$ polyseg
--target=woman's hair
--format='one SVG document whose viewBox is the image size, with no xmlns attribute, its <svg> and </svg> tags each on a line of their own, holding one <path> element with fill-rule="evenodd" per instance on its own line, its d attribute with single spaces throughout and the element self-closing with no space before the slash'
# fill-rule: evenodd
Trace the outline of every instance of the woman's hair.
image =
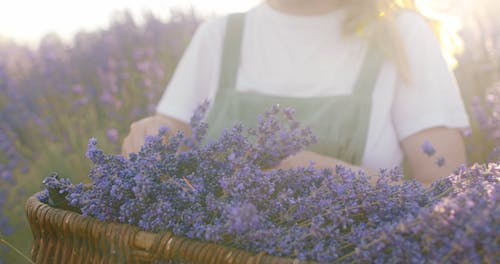
<svg viewBox="0 0 500 264">
<path fill-rule="evenodd" d="M 411 71 L 405 49 L 398 26 L 396 23 L 397 16 L 400 10 L 404 9 L 418 11 L 414 0 L 350 0 L 345 2 L 345 6 L 347 10 L 347 15 L 344 23 L 343 28 L 345 34 L 363 34 L 363 28 L 367 25 L 375 25 L 374 39 L 381 48 L 387 58 L 393 61 L 400 78 L 407 84 L 411 82 Z M 438 20 L 426 17 L 441 42 L 444 43 L 442 31 L 444 29 Z M 454 58 L 454 54 L 458 50 L 447 49 L 446 51 L 451 53 L 448 58 Z M 450 38 L 457 36 L 452 34 L 445 37 Z"/>
</svg>

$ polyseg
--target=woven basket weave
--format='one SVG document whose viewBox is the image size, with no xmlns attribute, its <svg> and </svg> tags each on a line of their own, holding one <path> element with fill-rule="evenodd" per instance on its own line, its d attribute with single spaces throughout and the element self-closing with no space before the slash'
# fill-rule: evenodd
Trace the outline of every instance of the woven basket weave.
<svg viewBox="0 0 500 264">
<path fill-rule="evenodd" d="M 207 242 L 203 242 L 173 235 L 169 232 L 159 233 L 146 232 L 139 228 L 131 225 L 106 222 L 102 222 L 90 217 L 85 217 L 80 214 L 51 207 L 43 203 L 34 194 L 27 202 L 26 208 L 27 216 L 33 235 L 33 243 L 31 253 L 32 260 L 36 263 L 130 263 L 187 263 L 242 264 L 265 263 L 281 264 L 290 263 L 297 264 L 314 263 L 294 259 L 269 256 L 263 253 L 256 254 Z"/>
</svg>

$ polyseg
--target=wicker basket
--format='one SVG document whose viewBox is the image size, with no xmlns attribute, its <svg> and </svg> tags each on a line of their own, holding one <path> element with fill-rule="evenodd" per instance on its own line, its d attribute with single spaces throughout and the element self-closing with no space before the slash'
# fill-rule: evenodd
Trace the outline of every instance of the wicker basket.
<svg viewBox="0 0 500 264">
<path fill-rule="evenodd" d="M 182 237 L 174 236 L 171 232 L 157 233 L 146 232 L 137 227 L 125 224 L 102 222 L 90 217 L 85 217 L 80 214 L 51 207 L 43 203 L 35 195 L 29 198 L 26 205 L 27 215 L 33 235 L 33 243 L 31 253 L 32 260 L 36 263 L 152 263 L 241 263 L 245 264 L 256 263 L 267 263 L 280 264 L 291 263 L 296 264 L 313 263 L 294 259 L 269 256 L 263 253 L 255 254 L 241 250 L 222 246 L 212 243 L 198 241 Z"/>
</svg>

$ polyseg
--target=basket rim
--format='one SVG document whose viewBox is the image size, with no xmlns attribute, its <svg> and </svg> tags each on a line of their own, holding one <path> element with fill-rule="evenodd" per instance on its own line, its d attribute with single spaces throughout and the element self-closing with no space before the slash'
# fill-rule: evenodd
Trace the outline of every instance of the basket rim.
<svg viewBox="0 0 500 264">
<path fill-rule="evenodd" d="M 44 221 L 45 224 L 49 223 L 55 226 L 57 224 L 50 220 L 60 219 L 61 223 L 69 224 L 62 227 L 53 227 L 59 231 L 63 230 L 73 232 L 77 232 L 77 228 L 82 228 L 78 225 L 104 225 L 126 230 L 127 234 L 126 236 L 130 241 L 130 246 L 137 250 L 148 252 L 152 250 L 156 251 L 155 257 L 160 257 L 167 258 L 172 256 L 171 248 L 173 244 L 191 244 L 195 248 L 209 248 L 214 252 L 220 252 L 214 255 L 219 260 L 225 260 L 225 263 L 234 263 L 239 260 L 234 258 L 235 256 L 246 259 L 242 263 L 269 263 L 316 264 L 320 262 L 300 260 L 296 258 L 291 258 L 268 255 L 264 252 L 255 253 L 236 248 L 218 244 L 214 242 L 193 239 L 182 236 L 178 236 L 169 231 L 164 231 L 156 233 L 151 231 L 147 231 L 139 227 L 130 224 L 107 221 L 101 221 L 96 218 L 89 216 L 85 216 L 76 212 L 53 207 L 39 200 L 37 196 L 44 191 L 40 191 L 29 197 L 26 203 L 26 214 L 34 237 L 36 232 L 33 228 L 37 228 L 33 218 L 52 218 L 48 221 Z M 188 255 L 192 252 L 183 252 L 182 255 Z M 164 256 L 157 255 L 162 252 Z M 204 259 L 207 254 L 202 254 Z"/>
</svg>

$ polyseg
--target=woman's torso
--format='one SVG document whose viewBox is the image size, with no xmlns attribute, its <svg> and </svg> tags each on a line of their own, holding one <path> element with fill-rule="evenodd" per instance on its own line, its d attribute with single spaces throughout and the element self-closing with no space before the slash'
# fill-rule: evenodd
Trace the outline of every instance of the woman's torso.
<svg viewBox="0 0 500 264">
<path fill-rule="evenodd" d="M 335 12 L 321 17 L 295 17 L 276 12 L 264 3 L 248 12 L 244 28 L 241 53 L 241 63 L 237 73 L 236 91 L 257 93 L 278 96 L 305 97 L 347 95 L 351 93 L 363 61 L 367 46 L 366 38 L 355 36 L 347 38 L 340 33 L 340 24 L 342 20 L 342 12 Z M 456 119 L 451 118 L 435 121 L 443 123 L 468 124 L 463 120 L 464 114 L 460 108 L 461 101 L 456 91 L 452 91 L 450 99 L 443 96 L 431 96 L 430 92 L 425 90 L 415 92 L 414 87 L 401 87 L 391 62 L 385 62 L 374 85 L 366 142 L 361 165 L 374 169 L 399 165 L 403 157 L 399 143 L 401 138 L 420 127 L 411 127 L 413 123 L 407 120 L 406 116 L 411 116 L 412 112 L 405 114 L 406 108 L 421 107 L 418 103 L 425 97 L 429 105 L 420 109 L 421 113 L 432 111 L 442 104 L 441 100 L 448 100 L 452 102 L 452 107 L 459 110 Z M 217 91 L 220 59 L 227 17 L 221 17 L 204 24 L 193 41 L 197 47 L 188 48 L 187 55 L 180 64 L 158 108 L 160 113 L 163 106 L 171 109 L 164 112 L 182 120 L 188 120 L 185 109 L 181 113 L 181 108 L 193 110 L 194 106 L 204 99 L 214 100 Z M 448 90 L 456 88 L 450 85 L 451 81 L 444 77 L 442 86 L 439 79 L 421 78 L 415 85 L 427 86 L 431 89 L 444 86 Z M 411 25 L 419 19 L 416 15 L 410 14 L 403 17 L 403 24 L 408 23 L 409 31 L 406 41 L 411 41 L 412 34 L 421 28 Z M 424 120 L 425 122 L 415 122 L 419 126 L 434 125 L 433 120 Z M 199 79 L 189 76 L 189 70 L 196 71 Z M 196 92 L 182 86 L 196 86 Z M 401 95 L 401 89 L 409 88 L 407 94 Z M 447 70 L 443 65 L 438 65 L 439 70 Z M 415 59 L 425 58 L 416 53 Z M 435 63 L 423 66 L 432 67 Z M 393 103 L 399 100 L 397 107 Z"/>
</svg>

